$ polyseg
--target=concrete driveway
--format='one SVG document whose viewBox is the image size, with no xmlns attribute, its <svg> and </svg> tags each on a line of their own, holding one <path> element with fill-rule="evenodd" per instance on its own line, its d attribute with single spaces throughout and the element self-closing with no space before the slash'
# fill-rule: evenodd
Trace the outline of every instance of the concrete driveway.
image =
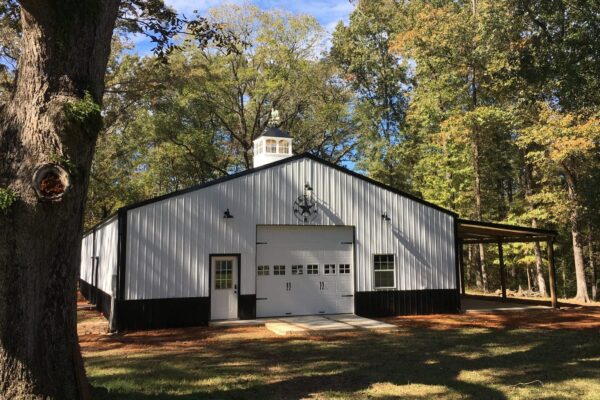
<svg viewBox="0 0 600 400">
<path fill-rule="evenodd" d="M 392 330 L 396 329 L 396 326 L 379 321 L 366 318 L 351 314 L 339 314 L 335 315 L 327 315 L 303 316 L 279 318 L 275 320 L 271 320 L 265 323 L 265 327 L 269 330 L 279 335 L 298 334 L 313 334 L 348 331 L 363 330 L 375 330 L 379 331 Z"/>
</svg>

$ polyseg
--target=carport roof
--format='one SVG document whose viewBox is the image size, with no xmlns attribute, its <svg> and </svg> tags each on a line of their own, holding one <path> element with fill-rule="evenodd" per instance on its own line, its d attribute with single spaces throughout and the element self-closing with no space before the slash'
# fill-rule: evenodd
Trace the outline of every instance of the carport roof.
<svg viewBox="0 0 600 400">
<path fill-rule="evenodd" d="M 458 238 L 464 243 L 499 243 L 522 242 L 535 242 L 553 240 L 558 234 L 555 230 L 550 230 L 513 225 L 484 222 L 462 219 L 458 219 Z"/>
</svg>

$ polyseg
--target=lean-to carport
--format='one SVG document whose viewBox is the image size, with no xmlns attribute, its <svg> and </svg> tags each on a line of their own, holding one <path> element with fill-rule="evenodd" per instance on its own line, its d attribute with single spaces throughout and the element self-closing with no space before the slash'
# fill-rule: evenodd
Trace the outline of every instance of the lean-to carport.
<svg viewBox="0 0 600 400">
<path fill-rule="evenodd" d="M 553 308 L 558 308 L 556 284 L 556 275 L 554 257 L 554 242 L 557 235 L 557 231 L 511 225 L 459 219 L 458 222 L 457 237 L 459 246 L 459 264 L 461 293 L 465 295 L 464 264 L 464 253 L 463 248 L 465 244 L 491 244 L 496 243 L 498 247 L 502 300 L 506 301 L 506 274 L 504 262 L 503 247 L 503 243 L 516 243 L 547 242 L 547 254 L 549 266 L 549 278 L 551 302 Z"/>
</svg>

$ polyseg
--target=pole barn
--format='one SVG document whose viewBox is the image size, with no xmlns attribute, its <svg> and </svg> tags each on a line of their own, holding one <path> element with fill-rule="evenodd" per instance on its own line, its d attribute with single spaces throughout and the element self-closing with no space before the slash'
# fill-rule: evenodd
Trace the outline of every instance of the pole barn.
<svg viewBox="0 0 600 400">
<path fill-rule="evenodd" d="M 455 213 L 308 154 L 292 155 L 292 140 L 287 133 L 271 127 L 254 142 L 254 168 L 207 183 L 123 207 L 116 215 L 89 231 L 83 238 L 80 280 L 81 293 L 101 308 L 113 330 L 203 325 L 212 320 L 300 315 L 351 313 L 366 317 L 460 312 L 458 217 Z"/>
</svg>

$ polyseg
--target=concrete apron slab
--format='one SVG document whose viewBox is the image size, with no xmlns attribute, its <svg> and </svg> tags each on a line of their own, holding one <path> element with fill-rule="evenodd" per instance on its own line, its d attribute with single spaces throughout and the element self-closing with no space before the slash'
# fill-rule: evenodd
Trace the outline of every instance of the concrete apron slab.
<svg viewBox="0 0 600 400">
<path fill-rule="evenodd" d="M 274 321 L 273 319 L 262 319 L 242 320 L 237 319 L 233 320 L 218 320 L 209 322 L 209 326 L 214 327 L 233 327 L 254 326 L 261 326 L 266 324 L 266 323 Z"/>
<path fill-rule="evenodd" d="M 370 330 L 395 330 L 397 326 L 380 321 L 370 319 L 362 317 L 352 314 L 340 314 L 338 315 L 331 315 L 327 316 L 327 318 L 354 326 L 355 327 Z"/>
<path fill-rule="evenodd" d="M 334 332 L 342 332 L 353 331 L 362 329 L 369 330 L 391 330 L 397 328 L 393 325 L 369 319 L 350 314 L 341 314 L 339 315 L 315 316 L 287 317 L 278 319 L 277 321 L 270 321 L 264 325 L 267 329 L 279 335 L 294 335 L 301 334 L 305 335 L 324 334 Z"/>
<path fill-rule="evenodd" d="M 274 333 L 281 336 L 290 335 L 307 335 L 311 333 L 311 331 L 305 328 L 294 325 L 287 322 L 277 321 L 275 322 L 269 322 L 265 324 L 265 328 Z"/>
</svg>

